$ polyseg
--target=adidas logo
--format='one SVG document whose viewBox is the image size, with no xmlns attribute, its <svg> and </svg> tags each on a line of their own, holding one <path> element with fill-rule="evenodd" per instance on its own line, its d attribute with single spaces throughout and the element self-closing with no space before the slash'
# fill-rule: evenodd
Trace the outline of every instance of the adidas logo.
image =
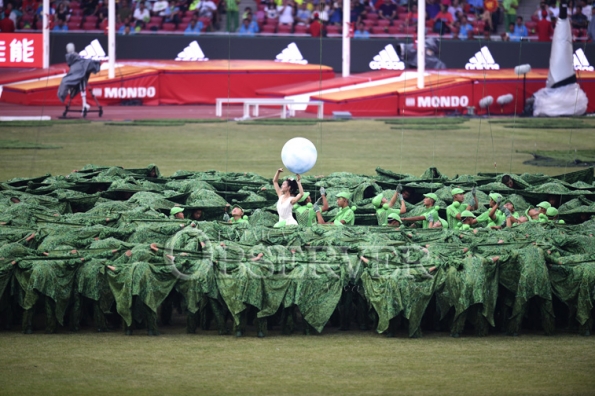
<svg viewBox="0 0 595 396">
<path fill-rule="evenodd" d="M 296 44 L 292 42 L 280 53 L 276 57 L 275 62 L 291 63 L 298 64 L 308 64 L 308 61 L 304 59 Z"/>
<path fill-rule="evenodd" d="M 197 41 L 193 41 L 181 52 L 177 56 L 175 59 L 177 61 L 207 61 L 210 59 L 205 57 L 205 55 L 202 50 Z"/>
<path fill-rule="evenodd" d="M 471 57 L 465 67 L 466 70 L 499 70 L 500 68 L 499 64 L 496 63 L 489 50 L 485 45 L 473 57 Z"/>
<path fill-rule="evenodd" d="M 80 52 L 79 55 L 81 58 L 97 60 L 108 60 L 106 54 L 98 40 L 94 39 L 90 44 L 85 47 L 85 49 Z"/>
<path fill-rule="evenodd" d="M 594 71 L 594 67 L 590 65 L 590 64 L 583 50 L 584 49 L 579 48 L 575 52 L 573 56 L 573 62 L 574 68 L 575 70 L 584 71 Z"/>
<path fill-rule="evenodd" d="M 373 60 L 369 63 L 370 69 L 375 70 L 385 69 L 392 70 L 405 70 L 405 64 L 401 60 L 396 52 L 395 48 L 391 44 L 386 45 L 384 49 L 380 51 L 378 55 L 374 56 Z"/>
</svg>

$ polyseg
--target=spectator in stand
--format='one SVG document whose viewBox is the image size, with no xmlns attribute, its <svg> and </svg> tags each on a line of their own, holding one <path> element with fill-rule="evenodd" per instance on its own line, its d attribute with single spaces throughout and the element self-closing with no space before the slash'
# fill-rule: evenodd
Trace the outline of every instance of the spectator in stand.
<svg viewBox="0 0 595 396">
<path fill-rule="evenodd" d="M 350 7 L 351 5 L 350 20 L 351 22 L 356 24 L 360 22 L 367 17 L 368 12 L 366 8 L 366 4 L 363 3 L 357 0 L 351 0 Z"/>
<path fill-rule="evenodd" d="M 239 10 L 238 6 L 241 0 L 225 0 L 226 8 L 226 27 L 228 32 L 234 32 L 238 29 L 239 19 Z"/>
<path fill-rule="evenodd" d="M 83 15 L 86 16 L 90 16 L 95 15 L 95 14 L 97 10 L 98 0 L 83 0 L 80 5 L 81 5 L 81 9 L 83 10 Z"/>
<path fill-rule="evenodd" d="M 312 21 L 310 24 L 309 31 L 312 37 L 321 37 L 323 34 L 324 25 L 320 22 L 319 16 L 317 12 L 314 12 Z"/>
<path fill-rule="evenodd" d="M 496 30 L 491 13 L 487 9 L 481 14 L 480 19 L 480 21 L 483 21 L 484 25 L 484 38 L 485 36 L 485 32 L 487 32 L 489 37 L 489 33 L 497 31 Z"/>
<path fill-rule="evenodd" d="M 117 19 L 118 21 L 123 23 L 125 20 L 129 19 L 132 15 L 132 11 L 129 6 L 128 0 L 120 0 L 119 6 L 117 12 Z"/>
<path fill-rule="evenodd" d="M 392 25 L 394 20 L 398 19 L 397 8 L 396 4 L 391 1 L 393 0 L 383 0 L 383 3 L 378 10 L 378 14 L 379 18 L 388 21 Z"/>
<path fill-rule="evenodd" d="M 308 4 L 306 2 L 302 2 L 302 3 L 296 15 L 297 24 L 302 25 L 308 25 L 309 22 L 311 17 L 311 12 L 308 8 Z"/>
<path fill-rule="evenodd" d="M 203 26 L 202 22 L 198 20 L 198 19 L 196 15 L 197 14 L 193 15 L 191 20 L 184 32 L 184 35 L 200 35 Z"/>
<path fill-rule="evenodd" d="M 550 0 L 549 4 L 547 6 L 548 13 L 550 17 L 550 21 L 553 18 L 558 18 L 559 16 L 559 11 L 558 0 Z"/>
<path fill-rule="evenodd" d="M 2 19 L 0 19 L 0 32 L 5 33 L 11 33 L 15 32 L 15 24 L 14 22 L 9 16 L 12 11 L 11 7 L 9 8 L 8 6 L 12 6 L 12 4 L 8 3 Z"/>
<path fill-rule="evenodd" d="M 582 12 L 582 8 L 579 4 L 575 9 L 575 11 L 571 18 L 571 22 L 572 28 L 577 29 L 585 29 L 588 27 L 588 23 L 589 23 L 587 18 Z"/>
<path fill-rule="evenodd" d="M 587 37 L 589 41 L 595 41 L 595 7 L 592 7 L 591 11 L 592 15 L 591 21 L 589 23 L 587 30 Z"/>
<path fill-rule="evenodd" d="M 515 37 L 518 37 L 518 40 L 512 40 L 511 38 L 511 41 L 519 41 L 523 38 L 529 37 L 528 36 L 528 32 L 523 22 L 523 17 L 521 16 L 517 16 L 514 32 Z"/>
<path fill-rule="evenodd" d="M 150 14 L 149 10 L 145 7 L 145 3 L 144 2 L 140 2 L 139 7 L 134 11 L 133 15 L 133 19 L 136 27 L 144 28 L 145 24 L 150 21 Z"/>
<path fill-rule="evenodd" d="M 473 27 L 468 21 L 467 16 L 463 14 L 461 17 L 461 20 L 459 28 L 459 38 L 462 40 L 467 40 L 473 33 Z"/>
<path fill-rule="evenodd" d="M 241 20 L 248 19 L 249 21 L 249 26 L 251 30 L 255 33 L 259 33 L 259 27 L 257 21 L 255 20 L 254 19 L 251 8 L 246 6 L 244 14 L 243 12 L 243 19 Z"/>
<path fill-rule="evenodd" d="M 512 23 L 514 24 L 517 12 L 518 6 L 518 0 L 503 0 L 503 6 L 505 14 L 505 26 L 509 26 L 511 22 Z"/>
<path fill-rule="evenodd" d="M 406 15 L 405 22 L 407 26 L 415 26 L 417 25 L 418 17 L 418 9 L 417 4 L 412 4 L 409 11 Z"/>
<path fill-rule="evenodd" d="M 591 4 L 587 3 L 588 2 L 584 0 L 581 2 L 582 6 L 582 12 L 587 18 L 589 22 L 591 21 L 592 17 L 592 8 L 593 8 Z"/>
<path fill-rule="evenodd" d="M 242 22 L 242 25 L 237 33 L 241 36 L 249 36 L 253 37 L 254 36 L 256 32 L 252 30 L 250 19 L 246 18 L 244 18 Z"/>
<path fill-rule="evenodd" d="M 154 16 L 159 16 L 163 17 L 163 15 L 164 11 L 168 8 L 169 4 L 167 0 L 157 0 L 153 5 L 151 11 L 151 15 Z"/>
<path fill-rule="evenodd" d="M 198 13 L 199 18 L 208 18 L 214 26 L 218 25 L 218 21 L 217 6 L 212 0 L 201 0 L 196 9 Z"/>
<path fill-rule="evenodd" d="M 101 13 L 103 14 L 105 18 L 107 18 L 108 12 L 108 7 L 107 2 L 103 0 L 99 0 L 98 3 L 95 15 L 97 16 Z"/>
<path fill-rule="evenodd" d="M 64 1 L 62 4 L 61 2 L 56 13 L 56 16 L 57 20 L 62 20 L 63 22 L 67 22 L 70 18 L 71 12 L 66 3 Z"/>
<path fill-rule="evenodd" d="M 545 2 L 541 2 L 539 6 L 539 7 L 534 14 L 538 19 L 539 20 L 546 19 L 551 22 L 551 17 L 555 17 L 552 10 L 550 8 Z"/>
<path fill-rule="evenodd" d="M 97 16 L 96 29 L 100 29 L 101 30 L 107 27 L 107 17 L 106 19 L 107 12 L 105 15 L 104 13 L 100 11 Z"/>
<path fill-rule="evenodd" d="M 536 30 L 539 42 L 547 42 L 551 41 L 551 37 L 553 34 L 553 27 L 546 10 L 542 10 L 542 17 L 540 21 L 536 24 Z"/>
<path fill-rule="evenodd" d="M 454 21 L 453 17 L 447 10 L 446 5 L 442 4 L 440 7 L 440 11 L 434 19 L 433 31 L 441 35 L 446 34 L 451 32 L 453 27 L 453 21 Z"/>
<path fill-rule="evenodd" d="M 131 25 L 129 24 L 124 24 L 126 25 L 122 25 L 119 30 L 118 33 L 122 35 L 134 35 L 135 33 L 134 29 L 131 29 Z"/>
<path fill-rule="evenodd" d="M 329 17 L 328 24 L 331 25 L 341 26 L 342 22 L 342 9 L 341 5 L 338 1 L 333 4 L 333 8 L 331 12 Z"/>
<path fill-rule="evenodd" d="M 277 10 L 277 8 L 274 2 L 270 2 L 266 10 L 266 15 L 267 19 L 276 19 L 279 17 L 279 13 Z"/>
<path fill-rule="evenodd" d="M 502 41 L 520 41 L 520 36 L 517 40 L 517 38 L 514 31 L 515 29 L 515 25 L 514 23 L 510 23 L 508 27 L 508 28 L 507 32 L 502 33 L 501 38 L 502 36 Z"/>
<path fill-rule="evenodd" d="M 283 4 L 277 7 L 279 14 L 279 24 L 286 25 L 294 25 L 294 12 L 293 3 L 289 0 L 283 0 Z"/>
<path fill-rule="evenodd" d="M 428 20 L 434 20 L 436 16 L 440 11 L 440 5 L 438 1 L 436 0 L 427 0 L 426 5 L 426 16 Z"/>
<path fill-rule="evenodd" d="M 68 26 L 63 22 L 66 22 L 62 19 L 57 19 L 57 20 L 56 24 L 52 30 L 54 32 L 67 32 L 68 30 Z"/>
<path fill-rule="evenodd" d="M 453 0 L 452 4 L 448 7 L 448 12 L 453 16 L 453 20 L 456 20 L 457 18 L 457 13 L 459 12 L 463 14 L 464 14 L 463 8 L 462 7 L 459 2 L 459 0 Z"/>
<path fill-rule="evenodd" d="M 318 5 L 318 10 L 319 8 L 318 15 L 318 19 L 321 23 L 325 23 L 328 22 L 330 9 L 330 5 L 327 4 L 321 1 Z"/>
<path fill-rule="evenodd" d="M 170 0 L 170 1 L 167 8 L 163 11 L 161 16 L 165 17 L 164 18 L 164 22 L 169 23 L 174 23 L 177 29 L 180 22 L 181 22 L 180 15 L 180 7 L 176 5 L 175 1 L 174 0 Z"/>
<path fill-rule="evenodd" d="M 363 22 L 359 22 L 357 26 L 357 30 L 354 33 L 354 38 L 357 39 L 369 39 L 370 36 L 368 31 L 365 29 L 365 25 Z"/>
<path fill-rule="evenodd" d="M 469 7 L 468 6 L 468 10 L 464 10 L 464 12 L 468 12 L 477 14 L 481 12 L 484 8 L 484 0 L 469 0 L 467 3 Z"/>
</svg>

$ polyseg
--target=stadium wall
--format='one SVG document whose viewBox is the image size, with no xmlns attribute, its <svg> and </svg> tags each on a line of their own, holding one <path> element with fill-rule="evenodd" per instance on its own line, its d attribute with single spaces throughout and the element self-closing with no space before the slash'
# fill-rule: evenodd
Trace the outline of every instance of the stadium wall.
<svg viewBox="0 0 595 396">
<path fill-rule="evenodd" d="M 262 37 L 217 36 L 213 35 L 193 36 L 147 34 L 131 36 L 117 36 L 116 53 L 119 60 L 174 60 L 192 41 L 197 41 L 205 56 L 211 60 L 220 59 L 247 60 L 274 60 L 290 43 L 295 43 L 304 60 L 311 64 L 320 64 L 332 67 L 336 73 L 341 73 L 341 39 L 335 38 L 316 39 L 309 37 L 284 36 Z M 479 62 L 479 67 L 496 69 L 513 68 L 518 65 L 528 63 L 534 68 L 548 68 L 551 44 L 535 42 L 496 42 L 443 40 L 440 49 L 440 58 L 449 69 L 463 69 L 471 67 L 471 60 L 485 46 L 494 60 L 493 64 Z M 391 39 L 351 40 L 351 73 L 362 73 L 372 70 L 370 63 L 388 46 L 396 46 L 407 41 Z M 51 64 L 65 63 L 65 48 L 67 43 L 74 42 L 78 51 L 82 50 L 96 38 L 107 52 L 107 36 L 100 34 L 77 33 L 59 34 L 51 34 L 50 43 Z M 574 51 L 583 51 L 589 64 L 582 67 L 595 66 L 595 43 L 574 43 Z M 401 67 L 400 61 L 391 60 L 390 64 Z"/>
</svg>

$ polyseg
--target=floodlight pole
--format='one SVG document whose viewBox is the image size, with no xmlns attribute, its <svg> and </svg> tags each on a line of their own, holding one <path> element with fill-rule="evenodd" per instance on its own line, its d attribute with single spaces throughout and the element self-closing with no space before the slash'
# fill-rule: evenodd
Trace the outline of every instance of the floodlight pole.
<svg viewBox="0 0 595 396">
<path fill-rule="evenodd" d="M 49 68 L 49 59 L 50 49 L 49 51 L 50 39 L 49 19 L 50 11 L 50 0 L 43 0 L 42 9 L 43 9 L 42 22 L 42 32 L 43 52 L 42 57 L 43 55 L 43 68 Z"/>
<path fill-rule="evenodd" d="M 350 30 L 350 18 L 351 14 L 350 12 L 351 4 L 350 0 L 343 0 L 343 15 L 342 44 L 342 76 L 346 77 L 350 76 L 350 40 L 349 36 Z"/>
<path fill-rule="evenodd" d="M 424 88 L 425 60 L 425 32 L 426 4 L 425 0 L 418 0 L 418 13 L 417 36 L 417 88 Z"/>
<path fill-rule="evenodd" d="M 108 5 L 108 78 L 112 79 L 115 78 L 115 71 L 116 49 L 115 24 L 116 15 L 115 8 L 115 0 L 109 0 Z"/>
</svg>

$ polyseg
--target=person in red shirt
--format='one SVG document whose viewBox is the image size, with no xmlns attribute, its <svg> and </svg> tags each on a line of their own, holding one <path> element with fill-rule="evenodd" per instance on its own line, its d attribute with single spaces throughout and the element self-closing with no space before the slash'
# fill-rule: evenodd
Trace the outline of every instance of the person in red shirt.
<svg viewBox="0 0 595 396">
<path fill-rule="evenodd" d="M 542 13 L 542 19 L 538 22 L 536 26 L 536 30 L 539 42 L 550 42 L 554 31 L 552 25 L 550 21 L 546 19 L 548 15 L 547 16 L 547 11 L 543 10 Z"/>
<path fill-rule="evenodd" d="M 309 28 L 311 36 L 314 37 L 320 37 L 322 34 L 323 30 L 323 26 L 319 19 L 318 13 L 314 13 L 313 19 L 311 23 Z"/>
<path fill-rule="evenodd" d="M 453 25 L 453 18 L 452 13 L 448 12 L 447 8 L 445 4 L 440 4 L 440 11 L 434 19 L 435 22 L 433 31 L 440 34 L 449 33 L 452 31 Z"/>
<path fill-rule="evenodd" d="M 15 32 L 15 26 L 13 21 L 7 16 L 4 17 L 4 18 L 0 20 L 0 32 L 4 33 L 8 33 Z"/>
</svg>

